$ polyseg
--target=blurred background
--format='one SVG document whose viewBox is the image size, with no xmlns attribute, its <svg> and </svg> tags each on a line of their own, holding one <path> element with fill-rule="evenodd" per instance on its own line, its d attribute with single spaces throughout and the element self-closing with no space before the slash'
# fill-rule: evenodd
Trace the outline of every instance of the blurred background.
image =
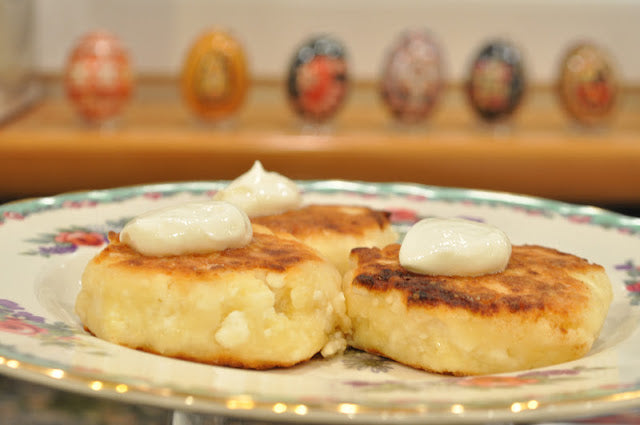
<svg viewBox="0 0 640 425">
<path fill-rule="evenodd" d="M 167 181 L 233 179 L 259 158 L 266 167 L 297 179 L 347 179 L 373 181 L 407 181 L 425 184 L 499 190 L 589 204 L 635 213 L 640 201 L 640 99 L 640 55 L 636 54 L 640 31 L 640 2 L 633 0 L 515 0 L 372 0 L 327 1 L 189 0 L 0 0 L 0 200 L 8 200 L 80 190 Z M 72 52 L 84 35 L 96 30 L 106 30 L 118 38 L 129 57 L 134 89 L 116 119 L 103 126 L 88 123 L 76 112 L 63 83 Z M 197 38 L 213 28 L 231 33 L 244 50 L 249 81 L 246 101 L 223 123 L 200 120 L 186 104 L 180 87 L 188 51 Z M 386 109 L 380 95 L 382 68 L 398 35 L 408 29 L 427 29 L 439 46 L 445 87 L 433 114 L 417 124 L 398 123 Z M 329 34 L 344 43 L 350 88 L 345 104 L 326 122 L 308 124 L 292 109 L 284 87 L 295 50 L 313 34 Z M 586 40 L 600 45 L 610 56 L 619 90 L 614 110 L 606 124 L 586 127 L 572 120 L 559 101 L 556 88 L 564 55 L 573 44 Z M 484 43 L 498 38 L 510 41 L 520 49 L 527 88 L 523 102 L 505 121 L 487 124 L 475 114 L 464 92 L 474 57 Z"/>
<path fill-rule="evenodd" d="M 253 76 L 260 79 L 281 79 L 296 47 L 312 33 L 332 33 L 343 40 L 350 53 L 350 63 L 354 77 L 359 80 L 374 81 L 378 79 L 386 49 L 400 32 L 408 28 L 427 28 L 436 35 L 443 49 L 450 82 L 460 82 L 464 79 L 471 57 L 484 41 L 497 37 L 506 37 L 517 43 L 525 52 L 528 73 L 533 82 L 547 84 L 554 82 L 564 49 L 580 39 L 591 39 L 608 48 L 618 63 L 621 79 L 629 84 L 640 84 L 640 57 L 636 53 L 639 33 L 640 5 L 635 0 L 558 0 L 395 0 L 328 0 L 320 2 L 287 0 L 215 0 L 109 0 L 3 0 L 6 9 L 33 9 L 33 23 L 25 37 L 32 38 L 35 72 L 60 75 L 70 50 L 79 37 L 91 30 L 102 28 L 115 32 L 128 47 L 135 63 L 136 72 L 143 75 L 178 76 L 187 48 L 200 33 L 212 27 L 230 29 L 244 45 Z"/>
<path fill-rule="evenodd" d="M 259 159 L 266 168 L 296 179 L 346 179 L 370 181 L 392 181 L 504 191 L 600 206 L 640 217 L 640 0 L 180 0 L 0 0 L 0 202 L 72 191 L 171 181 L 234 179 Z M 233 34 L 244 50 L 249 79 L 246 100 L 227 120 L 211 122 L 198 118 L 180 91 L 189 50 L 201 35 L 214 28 Z M 77 396 L 0 376 L 0 422 L 10 424 L 168 424 L 169 412 Z M 440 46 L 444 85 L 436 110 L 423 121 L 411 124 L 398 122 L 386 109 L 380 94 L 383 67 L 396 38 L 407 29 L 427 29 Z M 64 86 L 72 53 L 86 33 L 104 29 L 117 37 L 129 56 L 133 87 L 121 111 L 109 122 L 92 122 L 79 114 Z M 330 34 L 342 42 L 346 50 L 350 90 L 343 106 L 326 122 L 309 124 L 292 107 L 285 87 L 295 51 L 312 34 Z M 610 54 L 619 91 L 611 117 L 602 124 L 587 127 L 570 118 L 559 99 L 557 89 L 563 57 L 572 44 L 585 40 L 599 44 Z M 464 91 L 473 60 L 483 44 L 498 37 L 513 42 L 521 51 L 527 86 L 523 103 L 502 122 L 484 122 L 474 111 Z"/>
</svg>

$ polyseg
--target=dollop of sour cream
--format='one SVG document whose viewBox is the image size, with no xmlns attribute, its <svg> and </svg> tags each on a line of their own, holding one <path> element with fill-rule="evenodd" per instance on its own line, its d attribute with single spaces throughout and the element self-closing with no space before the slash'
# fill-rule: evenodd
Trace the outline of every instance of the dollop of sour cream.
<svg viewBox="0 0 640 425">
<path fill-rule="evenodd" d="M 511 244 L 509 239 L 503 231 L 491 225 L 463 219 L 453 218 L 427 218 L 416 223 L 408 231 L 402 243 L 399 254 L 399 260 L 402 266 L 410 271 L 417 273 L 431 275 L 464 276 L 476 276 L 501 272 L 507 267 L 511 254 Z"/>
<path fill-rule="evenodd" d="M 238 206 L 246 212 L 250 217 L 254 217 L 281 213 L 299 207 L 302 202 L 302 197 L 298 186 L 290 179 L 278 173 L 265 171 L 260 161 L 255 161 L 251 169 L 234 180 L 224 189 L 220 191 L 214 196 L 214 200 L 226 201 Z"/>
<path fill-rule="evenodd" d="M 175 255 L 205 253 L 224 250 L 228 248 L 239 248 L 248 245 L 254 235 L 248 215 L 235 205 L 220 201 L 207 201 L 205 202 L 192 202 L 147 212 L 133 219 L 126 224 L 120 233 L 120 240 L 142 254 L 150 256 L 168 256 Z"/>
</svg>

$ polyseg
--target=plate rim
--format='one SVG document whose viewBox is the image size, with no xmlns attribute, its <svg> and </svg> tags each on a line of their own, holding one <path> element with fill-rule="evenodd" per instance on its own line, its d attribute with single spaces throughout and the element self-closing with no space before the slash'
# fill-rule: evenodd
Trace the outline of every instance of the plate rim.
<svg viewBox="0 0 640 425">
<path fill-rule="evenodd" d="M 498 202 L 505 205 L 533 206 L 550 209 L 562 215 L 577 213 L 587 216 L 602 216 L 622 222 L 631 226 L 640 226 L 640 217 L 635 217 L 598 206 L 565 201 L 533 195 L 497 190 L 449 186 L 443 186 L 397 181 L 393 182 L 376 182 L 356 180 L 336 179 L 307 179 L 305 180 L 293 180 L 304 190 L 315 189 L 363 192 L 372 194 L 383 193 L 395 193 L 399 191 L 404 194 L 418 194 L 426 192 L 439 193 L 437 199 L 459 199 L 463 198 L 462 194 L 470 194 L 472 199 Z M 160 192 L 182 188 L 181 191 L 206 191 L 202 186 L 227 184 L 231 180 L 189 180 L 181 181 L 126 185 L 108 188 L 68 191 L 48 196 L 39 196 L 13 200 L 0 204 L 0 212 L 30 204 L 36 204 L 46 206 L 53 206 L 66 201 L 80 201 L 89 198 L 97 201 L 104 200 L 108 196 L 121 193 L 141 195 L 151 192 Z"/>
</svg>

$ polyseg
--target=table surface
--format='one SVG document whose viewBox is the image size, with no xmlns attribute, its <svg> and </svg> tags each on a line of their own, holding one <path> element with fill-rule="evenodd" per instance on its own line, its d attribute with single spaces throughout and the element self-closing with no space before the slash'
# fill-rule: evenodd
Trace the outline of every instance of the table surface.
<svg viewBox="0 0 640 425">
<path fill-rule="evenodd" d="M 434 185 L 499 190 L 582 203 L 640 204 L 640 90 L 627 90 L 621 94 L 617 114 L 608 126 L 596 129 L 584 129 L 573 124 L 563 112 L 552 89 L 532 89 L 511 121 L 496 125 L 482 124 L 472 113 L 461 90 L 455 87 L 448 88 L 437 110 L 426 123 L 415 126 L 403 126 L 393 122 L 381 102 L 374 85 L 354 86 L 347 103 L 332 123 L 321 126 L 304 124 L 292 113 L 280 85 L 264 83 L 254 85 L 245 105 L 234 119 L 217 125 L 198 122 L 179 98 L 176 84 L 166 81 L 141 84 L 120 119 L 110 126 L 98 128 L 87 125 L 79 119 L 53 80 L 45 84 L 45 95 L 31 108 L 0 127 L 0 199 L 56 194 L 61 192 L 168 181 L 231 179 L 246 171 L 257 158 L 268 168 L 296 179 L 345 179 L 371 181 L 404 181 Z"/>
</svg>

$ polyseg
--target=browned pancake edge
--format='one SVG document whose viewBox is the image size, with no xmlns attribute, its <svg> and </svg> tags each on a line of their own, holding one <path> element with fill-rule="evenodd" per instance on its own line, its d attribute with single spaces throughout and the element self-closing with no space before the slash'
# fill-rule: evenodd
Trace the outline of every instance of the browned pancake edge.
<svg viewBox="0 0 640 425">
<path fill-rule="evenodd" d="M 192 254 L 165 256 L 148 256 L 140 253 L 120 241 L 118 233 L 110 232 L 109 236 L 110 242 L 92 261 L 97 264 L 107 263 L 118 268 L 139 270 L 145 273 L 154 273 L 177 274 L 187 276 L 196 276 L 204 278 L 210 275 L 216 275 L 223 272 L 243 271 L 257 269 L 263 269 L 268 271 L 283 272 L 305 261 L 322 261 L 316 252 L 291 237 L 283 237 L 267 230 L 260 230 L 254 225 L 254 234 L 251 242 L 245 247 L 202 254 Z"/>
<path fill-rule="evenodd" d="M 320 205 L 314 204 L 299 209 L 291 210 L 281 214 L 252 218 L 252 222 L 263 225 L 275 231 L 286 232 L 300 238 L 327 233 L 346 235 L 361 236 L 371 229 L 384 229 L 390 226 L 390 213 L 360 206 L 334 205 Z"/>
<path fill-rule="evenodd" d="M 383 249 L 373 248 L 355 248 L 351 254 L 357 261 L 352 284 L 376 293 L 382 293 L 394 290 L 402 293 L 408 308 L 434 308 L 463 309 L 478 315 L 489 316 L 501 313 L 542 313 L 549 311 L 569 316 L 572 311 L 588 304 L 590 290 L 586 284 L 571 275 L 593 272 L 604 272 L 603 268 L 584 259 L 546 247 L 531 245 L 513 246 L 510 260 L 506 269 L 500 273 L 472 277 L 450 276 L 433 276 L 414 273 L 403 268 L 398 262 L 399 244 L 392 244 Z"/>
</svg>

